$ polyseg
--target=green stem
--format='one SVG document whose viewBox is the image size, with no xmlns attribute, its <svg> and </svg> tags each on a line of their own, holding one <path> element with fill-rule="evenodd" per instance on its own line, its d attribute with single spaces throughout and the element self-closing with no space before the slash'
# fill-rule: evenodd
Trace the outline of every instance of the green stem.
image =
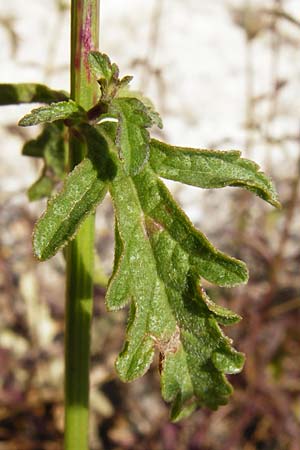
<svg viewBox="0 0 300 450">
<path fill-rule="evenodd" d="M 65 340 L 65 450 L 88 450 L 89 375 L 90 332 L 92 312 L 94 253 L 94 216 L 90 216 L 85 220 L 76 237 L 68 246 L 66 254 L 67 263 L 66 276 L 66 317 Z M 99 6 L 100 0 L 72 0 L 71 7 L 71 98 L 80 104 L 83 108 L 88 109 L 96 102 L 98 91 L 97 86 L 93 82 L 88 66 L 87 57 L 90 50 L 98 49 L 99 21 Z M 71 134 L 69 144 L 69 166 L 70 170 L 83 159 L 86 150 L 84 143 Z"/>
</svg>

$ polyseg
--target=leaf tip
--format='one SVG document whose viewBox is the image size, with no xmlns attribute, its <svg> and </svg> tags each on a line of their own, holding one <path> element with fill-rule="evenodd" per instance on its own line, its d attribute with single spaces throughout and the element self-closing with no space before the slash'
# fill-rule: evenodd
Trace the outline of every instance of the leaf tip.
<svg viewBox="0 0 300 450">
<path fill-rule="evenodd" d="M 32 125 L 31 123 L 28 123 L 28 115 L 26 115 L 20 119 L 18 123 L 18 126 L 24 127 Z"/>
</svg>

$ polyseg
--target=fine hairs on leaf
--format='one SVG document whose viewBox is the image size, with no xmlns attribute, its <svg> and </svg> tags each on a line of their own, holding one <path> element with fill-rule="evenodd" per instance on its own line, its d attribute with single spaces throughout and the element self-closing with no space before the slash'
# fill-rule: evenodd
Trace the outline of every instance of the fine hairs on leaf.
<svg viewBox="0 0 300 450">
<path fill-rule="evenodd" d="M 124 168 L 127 174 L 134 175 L 140 171 L 147 161 L 149 157 L 149 148 L 150 136 L 147 128 L 151 127 L 154 124 L 152 118 L 144 104 L 136 98 L 128 98 L 120 98 L 113 101 L 109 111 L 118 118 L 118 122 L 116 138 L 116 143 L 118 150 L 120 159 L 124 160 Z"/>
<path fill-rule="evenodd" d="M 171 146 L 158 140 L 152 139 L 150 144 L 151 150 L 150 164 L 154 171 L 161 177 L 203 188 L 219 188 L 227 186 L 239 186 L 251 191 L 275 207 L 279 207 L 279 203 L 277 194 L 272 184 L 266 175 L 259 171 L 259 166 L 255 163 L 249 160 L 241 158 L 241 152 L 237 151 L 220 151 L 184 148 Z"/>
<path fill-rule="evenodd" d="M 53 103 L 46 106 L 43 106 L 33 110 L 28 114 L 23 117 L 19 122 L 19 126 L 23 126 L 23 127 L 35 125 L 43 123 L 50 123 L 55 121 L 68 119 L 73 118 L 80 118 L 83 114 L 83 109 L 72 100 Z"/>
<path fill-rule="evenodd" d="M 129 316 L 124 346 L 116 361 L 116 370 L 123 381 L 132 381 L 147 371 L 153 359 L 155 348 L 159 352 L 162 397 L 171 404 L 171 420 L 177 421 L 187 416 L 198 407 L 204 406 L 215 409 L 227 402 L 233 390 L 225 375 L 238 373 L 243 367 L 244 355 L 235 350 L 230 339 L 225 336 L 220 326 L 232 325 L 241 319 L 238 315 L 212 301 L 202 287 L 202 278 L 219 286 L 231 287 L 248 282 L 248 271 L 244 263 L 217 250 L 204 234 L 197 230 L 176 202 L 160 178 L 165 178 L 206 189 L 229 186 L 245 188 L 277 208 L 280 203 L 271 181 L 253 161 L 242 158 L 239 151 L 222 151 L 176 147 L 149 137 L 152 126 L 162 127 L 161 119 L 150 101 L 140 93 L 130 90 L 129 83 L 132 77 L 119 78 L 119 68 L 104 54 L 94 51 L 88 57 L 91 70 L 100 88 L 98 101 L 88 112 L 72 100 L 55 98 L 47 105 L 34 110 L 21 119 L 20 126 L 29 126 L 44 123 L 44 129 L 38 138 L 26 144 L 22 153 L 44 159 L 44 169 L 39 179 L 31 188 L 31 198 L 39 198 L 50 193 L 56 178 L 49 177 L 49 171 L 62 180 L 64 171 L 64 151 L 59 151 L 65 127 L 69 127 L 73 137 L 87 146 L 86 157 L 65 177 L 62 189 L 50 198 L 45 212 L 35 226 L 33 241 L 34 254 L 41 260 L 49 259 L 75 236 L 84 219 L 91 214 L 109 190 L 115 213 L 115 255 L 113 271 L 108 284 L 106 303 L 109 312 L 129 305 Z M 25 94 L 19 86 L 5 85 L 5 100 L 37 98 L 34 93 Z"/>
</svg>

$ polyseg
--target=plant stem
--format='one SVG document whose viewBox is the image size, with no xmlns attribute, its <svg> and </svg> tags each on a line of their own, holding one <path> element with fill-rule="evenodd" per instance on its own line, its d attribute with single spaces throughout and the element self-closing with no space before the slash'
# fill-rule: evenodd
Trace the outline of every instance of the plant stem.
<svg viewBox="0 0 300 450">
<path fill-rule="evenodd" d="M 94 216 L 90 216 L 85 220 L 76 237 L 68 246 L 66 254 L 67 265 L 66 272 L 66 315 L 65 338 L 65 450 L 88 450 L 89 374 L 90 332 L 92 312 L 94 253 Z M 80 104 L 83 108 L 88 109 L 95 103 L 98 91 L 89 71 L 87 58 L 90 51 L 98 48 L 99 23 L 99 6 L 100 0 L 72 0 L 71 7 L 71 98 Z M 70 134 L 68 163 L 70 170 L 81 161 L 85 154 L 85 144 Z"/>
</svg>

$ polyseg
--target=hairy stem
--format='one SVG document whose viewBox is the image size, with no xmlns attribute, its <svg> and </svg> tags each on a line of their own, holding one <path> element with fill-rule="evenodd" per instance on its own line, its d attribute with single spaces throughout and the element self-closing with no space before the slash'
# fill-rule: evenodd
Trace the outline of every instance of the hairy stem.
<svg viewBox="0 0 300 450">
<path fill-rule="evenodd" d="M 88 450 L 89 374 L 90 332 L 92 313 L 94 252 L 94 216 L 89 216 L 81 227 L 76 237 L 67 247 L 66 294 L 65 362 L 65 450 Z M 80 104 L 83 108 L 88 109 L 96 102 L 97 88 L 93 82 L 88 66 L 88 52 L 98 48 L 99 22 L 99 0 L 72 0 L 71 7 L 71 98 Z M 75 136 L 70 135 L 69 148 L 69 171 L 81 161 L 85 154 L 85 145 Z"/>
</svg>

